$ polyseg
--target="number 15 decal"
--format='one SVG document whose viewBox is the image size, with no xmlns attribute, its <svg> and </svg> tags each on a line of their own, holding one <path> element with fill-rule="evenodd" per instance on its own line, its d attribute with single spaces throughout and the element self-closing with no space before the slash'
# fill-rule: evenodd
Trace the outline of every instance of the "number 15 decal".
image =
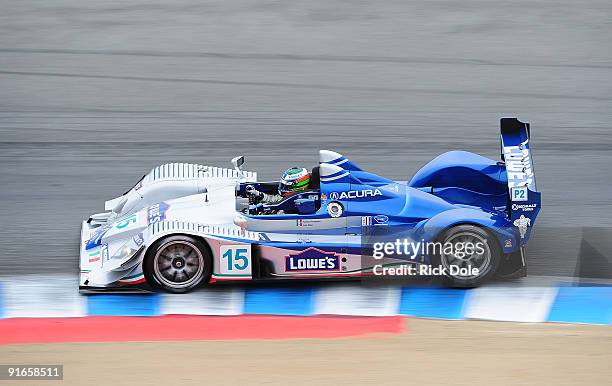
<svg viewBox="0 0 612 386">
<path fill-rule="evenodd" d="M 235 276 L 251 276 L 251 245 L 222 245 L 220 248 L 221 261 L 220 259 L 220 273 Z"/>
</svg>

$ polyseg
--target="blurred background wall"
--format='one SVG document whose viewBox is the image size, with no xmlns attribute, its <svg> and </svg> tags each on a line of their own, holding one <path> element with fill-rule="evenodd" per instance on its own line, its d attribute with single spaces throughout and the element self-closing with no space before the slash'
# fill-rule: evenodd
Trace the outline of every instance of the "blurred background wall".
<svg viewBox="0 0 612 386">
<path fill-rule="evenodd" d="M 263 179 L 276 179 L 287 166 L 316 164 L 319 148 L 338 150 L 373 171 L 395 179 L 409 179 L 415 170 L 441 152 L 454 149 L 470 150 L 497 159 L 499 152 L 499 117 L 511 115 L 532 123 L 534 160 L 543 207 L 530 250 L 530 273 L 571 276 L 579 263 L 583 226 L 606 228 L 612 225 L 612 142 L 610 138 L 612 93 L 611 2 L 602 0 L 480 1 L 357 1 L 315 0 L 304 2 L 270 1 L 75 1 L 1 1 L 0 10 L 0 273 L 76 272 L 79 221 L 102 208 L 103 201 L 121 194 L 152 166 L 172 160 L 227 166 L 232 155 L 246 154 L 248 168 L 257 170 Z M 610 251 L 610 231 L 589 236 L 589 244 Z"/>
</svg>

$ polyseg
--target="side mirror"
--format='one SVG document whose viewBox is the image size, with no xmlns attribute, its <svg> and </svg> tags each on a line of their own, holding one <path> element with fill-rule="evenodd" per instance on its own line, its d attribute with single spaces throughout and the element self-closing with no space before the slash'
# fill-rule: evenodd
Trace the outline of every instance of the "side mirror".
<svg viewBox="0 0 612 386">
<path fill-rule="evenodd" d="M 231 162 L 234 166 L 234 167 L 239 169 L 244 163 L 245 162 L 244 157 L 245 156 L 237 156 L 232 159 Z"/>
<path fill-rule="evenodd" d="M 239 176 L 243 177 L 242 169 L 241 168 L 245 161 L 244 156 L 239 156 L 232 158 L 231 162 L 233 165 L 236 171 L 238 172 Z"/>
</svg>

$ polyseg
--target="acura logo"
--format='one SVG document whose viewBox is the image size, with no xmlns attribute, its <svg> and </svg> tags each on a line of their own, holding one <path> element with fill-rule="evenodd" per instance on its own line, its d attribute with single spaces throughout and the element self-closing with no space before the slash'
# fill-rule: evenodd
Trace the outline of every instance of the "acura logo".
<svg viewBox="0 0 612 386">
<path fill-rule="evenodd" d="M 370 197 L 374 197 L 383 194 L 379 189 L 366 189 L 364 190 L 351 191 L 343 192 L 333 192 L 329 194 L 330 200 L 347 199 L 352 199 Z"/>
</svg>

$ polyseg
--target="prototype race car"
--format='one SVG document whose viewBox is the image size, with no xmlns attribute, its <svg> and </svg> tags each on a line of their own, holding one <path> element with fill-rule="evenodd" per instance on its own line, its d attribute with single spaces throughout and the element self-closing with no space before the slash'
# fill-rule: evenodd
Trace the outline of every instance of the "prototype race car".
<svg viewBox="0 0 612 386">
<path fill-rule="evenodd" d="M 470 152 L 454 151 L 440 155 L 420 169 L 410 181 L 393 181 L 363 170 L 341 154 L 326 150 L 319 151 L 319 164 L 312 169 L 310 186 L 273 204 L 249 200 L 249 190 L 276 194 L 280 182 L 257 182 L 257 173 L 242 170 L 244 157 L 233 158 L 234 170 L 180 162 L 157 166 L 123 195 L 105 203 L 105 212 L 92 215 L 82 223 L 80 251 L 80 291 L 87 292 L 102 290 L 161 289 L 171 292 L 186 292 L 203 284 L 224 281 L 361 277 L 380 274 L 382 268 L 408 264 L 415 267 L 440 267 L 452 286 L 477 286 L 496 275 L 517 277 L 526 275 L 524 252 L 541 205 L 541 198 L 536 186 L 529 145 L 530 127 L 514 118 L 501 118 L 501 161 L 495 161 Z M 392 240 L 401 237 L 454 244 L 470 242 L 484 244 L 481 250 L 461 254 L 439 250 L 409 256 L 390 255 L 381 260 L 371 258 L 373 249 L 380 240 Z M 452 271 L 451 267 L 470 268 Z"/>
</svg>

